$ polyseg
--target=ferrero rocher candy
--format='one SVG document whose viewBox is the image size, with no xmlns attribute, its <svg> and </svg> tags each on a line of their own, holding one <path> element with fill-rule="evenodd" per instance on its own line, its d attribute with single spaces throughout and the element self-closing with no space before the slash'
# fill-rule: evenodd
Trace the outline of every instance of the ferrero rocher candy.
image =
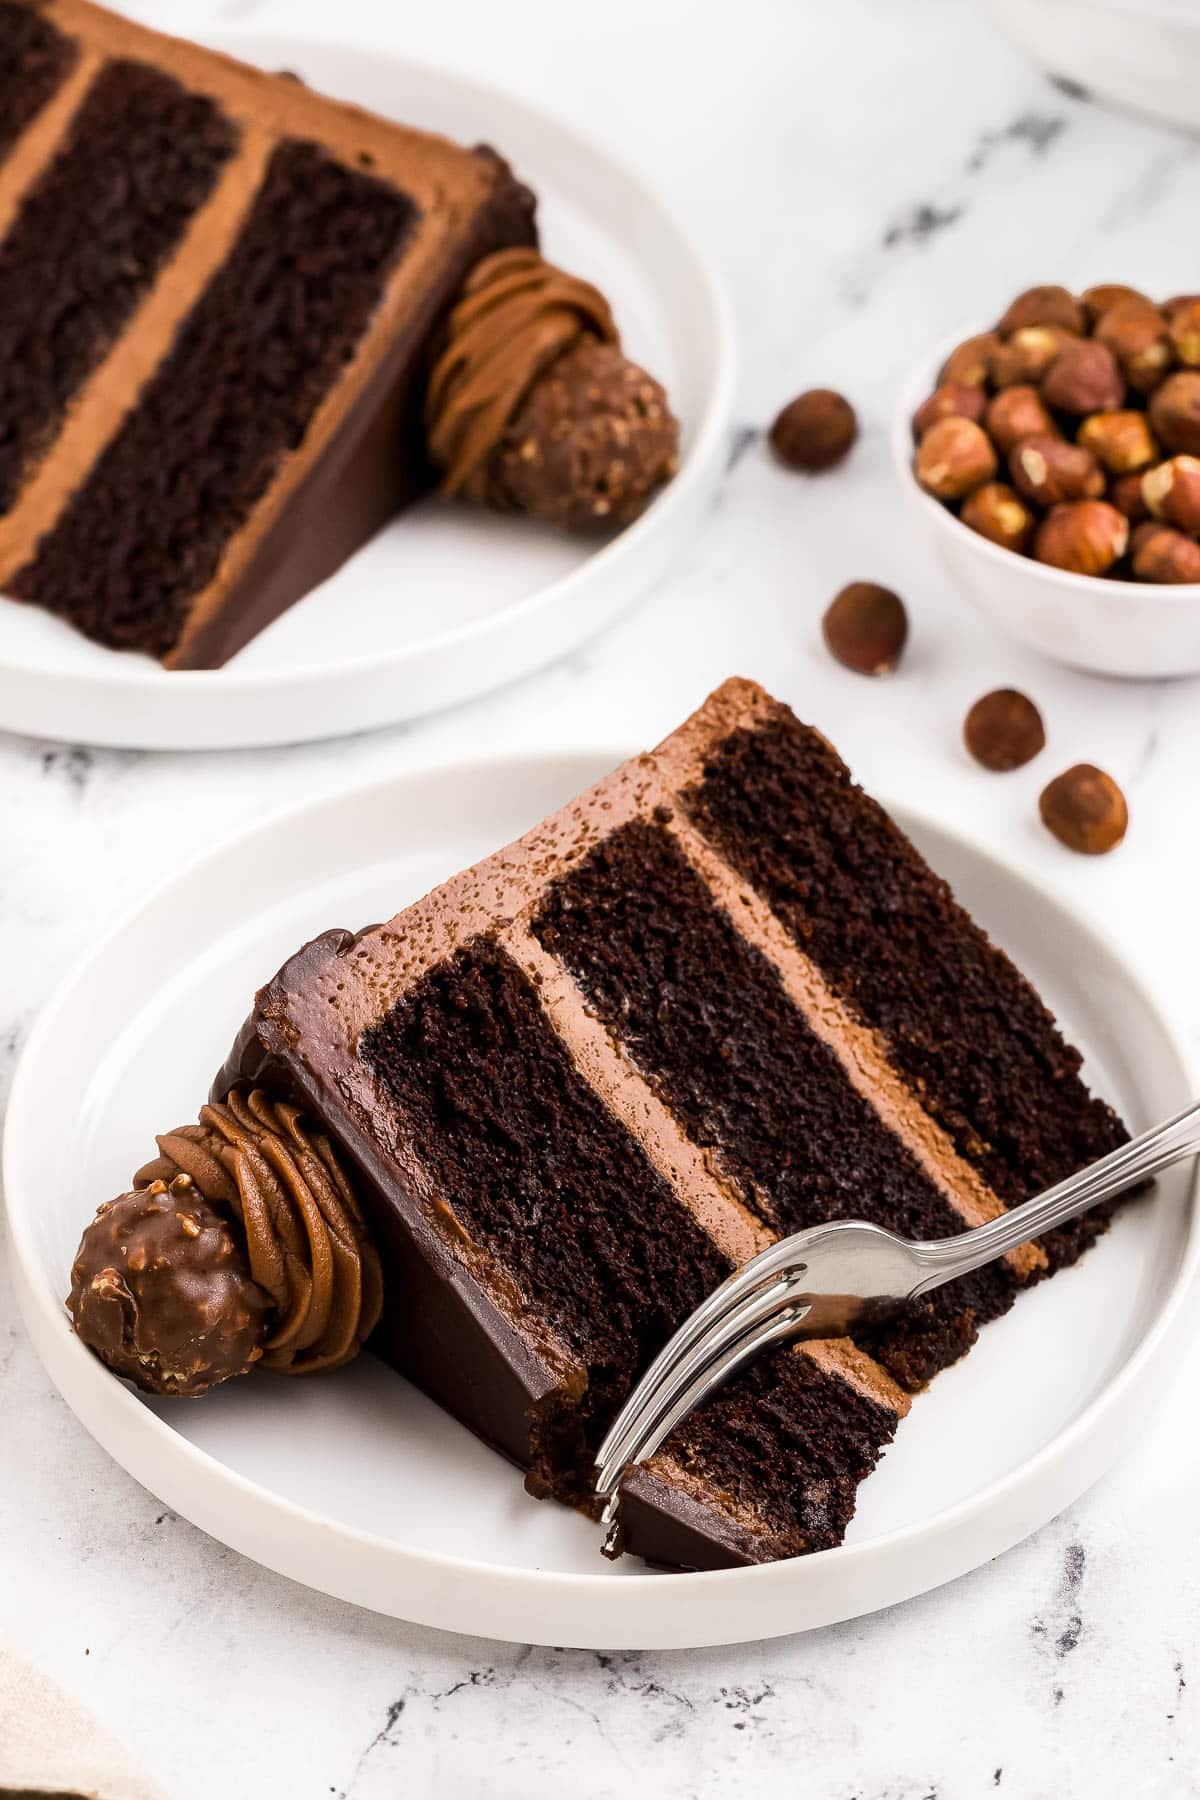
<svg viewBox="0 0 1200 1800">
<path fill-rule="evenodd" d="M 215 1210 L 186 1175 L 178 1175 L 169 1185 L 161 1180 L 105 1203 L 84 1233 L 74 1264 L 68 1307 L 78 1336 L 115 1372 L 154 1394 L 195 1397 L 249 1369 L 261 1356 L 271 1311 L 270 1297 L 251 1277 L 242 1241 L 228 1218 Z"/>
</svg>

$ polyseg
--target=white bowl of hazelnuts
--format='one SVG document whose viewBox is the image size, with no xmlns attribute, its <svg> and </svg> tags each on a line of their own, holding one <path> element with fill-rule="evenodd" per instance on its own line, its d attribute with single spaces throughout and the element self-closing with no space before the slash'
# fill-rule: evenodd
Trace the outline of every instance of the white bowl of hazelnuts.
<svg viewBox="0 0 1200 1800">
<path fill-rule="evenodd" d="M 1200 296 L 1179 296 L 1158 305 L 1133 288 L 1107 283 L 1078 294 L 1050 285 L 1019 294 L 994 326 L 945 346 L 916 373 L 900 401 L 893 436 L 900 476 L 964 590 L 1014 638 L 1059 662 L 1101 674 L 1153 678 L 1200 672 Z"/>
</svg>

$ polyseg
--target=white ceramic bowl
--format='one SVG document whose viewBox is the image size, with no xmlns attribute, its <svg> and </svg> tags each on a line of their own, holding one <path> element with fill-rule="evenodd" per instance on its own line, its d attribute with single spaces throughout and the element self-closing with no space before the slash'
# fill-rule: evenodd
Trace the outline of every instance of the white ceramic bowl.
<svg viewBox="0 0 1200 1800">
<path fill-rule="evenodd" d="M 999 547 L 966 527 L 950 510 L 920 488 L 913 472 L 912 414 L 937 384 L 938 372 L 955 344 L 985 327 L 977 325 L 954 334 L 921 364 L 901 393 L 893 425 L 893 448 L 900 482 L 964 593 L 1013 638 L 1057 662 L 1098 674 L 1125 677 L 1181 676 L 1200 672 L 1200 584 L 1161 585 L 1083 576 L 1059 570 Z"/>
<path fill-rule="evenodd" d="M 1200 78 L 1200 11 L 1193 0 L 1053 0 L 990 0 L 992 13 L 1053 76 L 1070 79 L 1098 97 L 1195 132 L 1200 126 L 1196 103 L 1197 83 Z"/>
</svg>

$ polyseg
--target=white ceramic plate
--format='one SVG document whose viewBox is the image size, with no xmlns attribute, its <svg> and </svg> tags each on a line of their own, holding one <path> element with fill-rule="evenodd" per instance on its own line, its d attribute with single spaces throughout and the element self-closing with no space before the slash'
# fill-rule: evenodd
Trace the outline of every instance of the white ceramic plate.
<svg viewBox="0 0 1200 1800">
<path fill-rule="evenodd" d="M 252 1377 L 195 1403 L 148 1403 L 108 1374 L 69 1332 L 62 1303 L 74 1247 L 97 1202 L 121 1191 L 157 1132 L 194 1116 L 257 987 L 306 936 L 386 916 L 586 787 L 619 757 L 565 755 L 467 766 L 355 789 L 267 824 L 183 874 L 97 948 L 41 1016 L 24 1054 L 10 1100 L 4 1166 L 17 1287 L 28 1328 L 54 1382 L 97 1440 L 168 1505 L 242 1553 L 314 1587 L 389 1614 L 475 1634 L 568 1646 L 676 1647 L 749 1640 L 821 1625 L 894 1603 L 961 1574 L 1012 1545 L 1076 1497 L 1122 1451 L 1150 1403 L 1178 1337 L 1198 1249 L 1188 1174 L 1173 1170 L 1152 1200 L 1131 1206 L 1085 1262 L 1028 1295 L 918 1401 L 880 1467 L 868 1480 L 845 1547 L 770 1567 L 695 1575 L 651 1573 L 633 1559 L 604 1563 L 595 1526 L 560 1507 L 527 1498 L 517 1472 L 371 1356 L 331 1378 L 293 1384 Z M 1193 1097 L 1194 1084 L 1178 1042 L 1122 956 L 1052 895 L 942 828 L 901 811 L 898 816 L 969 905 L 1025 967 L 1089 1057 L 1089 1073 L 1139 1129 Z"/>
<path fill-rule="evenodd" d="M 495 688 L 569 651 L 647 591 L 693 534 L 720 474 L 733 388 L 733 338 L 724 301 L 706 263 L 647 185 L 573 131 L 530 105 L 464 77 L 364 50 L 285 37 L 240 33 L 212 39 L 216 46 L 262 66 L 296 70 L 321 90 L 468 143 L 494 142 L 537 191 L 543 246 L 555 259 L 596 281 L 612 300 L 628 352 L 664 380 L 682 426 L 680 471 L 640 520 L 599 548 L 532 523 L 429 500 L 395 520 L 330 580 L 275 622 L 221 671 L 166 672 L 148 658 L 104 650 L 40 610 L 0 599 L 0 728 L 99 744 L 160 749 L 231 748 L 307 740 L 370 728 L 441 708 Z"/>
</svg>

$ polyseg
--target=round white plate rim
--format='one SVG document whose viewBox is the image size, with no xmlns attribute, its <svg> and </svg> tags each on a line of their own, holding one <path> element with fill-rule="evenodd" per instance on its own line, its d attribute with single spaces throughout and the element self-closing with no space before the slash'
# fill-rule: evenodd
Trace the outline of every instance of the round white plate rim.
<svg viewBox="0 0 1200 1800">
<path fill-rule="evenodd" d="M 297 806 L 285 807 L 196 858 L 118 921 L 68 972 L 36 1019 L 14 1075 L 4 1132 L 2 1170 L 15 1285 L 22 1316 L 50 1377 L 87 1430 L 133 1477 L 202 1529 L 281 1575 L 388 1616 L 497 1639 L 582 1648 L 688 1648 L 790 1634 L 880 1610 L 955 1579 L 1013 1546 L 1072 1502 L 1118 1458 L 1135 1429 L 1151 1377 L 1187 1329 L 1184 1301 L 1200 1276 L 1200 1209 L 1193 1179 L 1185 1246 L 1169 1289 L 1130 1356 L 1086 1406 L 1031 1457 L 951 1507 L 865 1541 L 785 1562 L 733 1570 L 612 1577 L 504 1566 L 437 1551 L 413 1550 L 361 1527 L 336 1523 L 260 1485 L 189 1441 L 101 1368 L 68 1329 L 60 1299 L 40 1280 L 31 1232 L 32 1205 L 22 1205 L 23 1169 L 33 1161 L 22 1140 L 26 1098 L 77 988 L 104 954 L 207 866 L 238 858 L 262 836 L 349 800 L 381 802 L 399 787 L 541 770 L 566 758 L 614 767 L 628 751 L 583 748 L 452 761 L 400 775 L 355 782 Z M 1097 921 L 1034 874 L 1014 868 L 974 836 L 914 806 L 889 806 L 905 828 L 942 834 L 1064 916 L 1122 969 L 1195 1092 L 1197 1068 L 1180 1030 L 1129 952 Z M 747 1602 L 713 1630 L 711 1598 L 810 1588 L 825 1598 L 799 1620 L 777 1605 L 768 1621 Z M 425 1573 L 425 1599 L 400 1608 L 373 1603 L 367 1566 L 379 1557 L 406 1574 Z M 360 1579 L 315 1577 L 301 1566 L 309 1539 L 342 1542 L 365 1561 Z M 288 1520 L 302 1541 L 273 1552 L 272 1520 Z M 872 1598 L 844 1605 L 838 1594 L 855 1576 L 858 1589 L 877 1581 Z M 248 1514 L 233 1524 L 215 1525 L 224 1493 Z M 1000 1526 L 1007 1504 L 1028 1490 L 1029 1498 Z M 190 1480 L 202 1490 L 198 1506 Z"/>
<path fill-rule="evenodd" d="M 0 641 L 0 683 L 25 681 L 96 696 L 106 705 L 147 696 L 157 708 L 164 697 L 179 701 L 181 710 L 292 697 L 303 710 L 271 727 L 238 726 L 231 734 L 202 721 L 195 729 L 181 716 L 176 743 L 119 722 L 85 740 L 123 748 L 243 748 L 335 736 L 363 728 L 349 715 L 340 724 L 305 727 L 303 702 L 328 691 L 331 682 L 361 680 L 379 685 L 381 667 L 398 672 L 433 656 L 447 663 L 468 645 L 479 652 L 579 599 L 580 590 L 603 584 L 612 593 L 625 569 L 626 597 L 582 623 L 570 642 L 577 644 L 612 621 L 645 590 L 637 575 L 637 561 L 685 529 L 718 478 L 736 383 L 736 342 L 730 306 L 714 267 L 662 199 L 652 183 L 585 132 L 533 101 L 481 78 L 423 59 L 339 38 L 229 26 L 198 31 L 211 46 L 253 60 L 254 45 L 276 44 L 282 61 L 333 51 L 384 59 L 410 79 L 449 86 L 478 98 L 481 118 L 509 113 L 571 145 L 575 155 L 602 166 L 655 217 L 686 264 L 711 341 L 713 361 L 705 406 L 696 420 L 675 476 L 640 518 L 591 552 L 585 562 L 489 615 L 415 640 L 382 657 L 332 658 L 274 668 L 164 671 L 144 657 L 117 654 L 84 670 L 57 671 L 37 658 L 8 661 Z M 536 652 L 492 682 L 465 682 L 449 700 L 434 701 L 434 708 L 459 703 L 541 666 Z M 422 713 L 418 703 L 367 720 L 368 728 Z M 14 723 L 0 716 L 0 728 L 39 732 L 22 706 Z"/>
</svg>

